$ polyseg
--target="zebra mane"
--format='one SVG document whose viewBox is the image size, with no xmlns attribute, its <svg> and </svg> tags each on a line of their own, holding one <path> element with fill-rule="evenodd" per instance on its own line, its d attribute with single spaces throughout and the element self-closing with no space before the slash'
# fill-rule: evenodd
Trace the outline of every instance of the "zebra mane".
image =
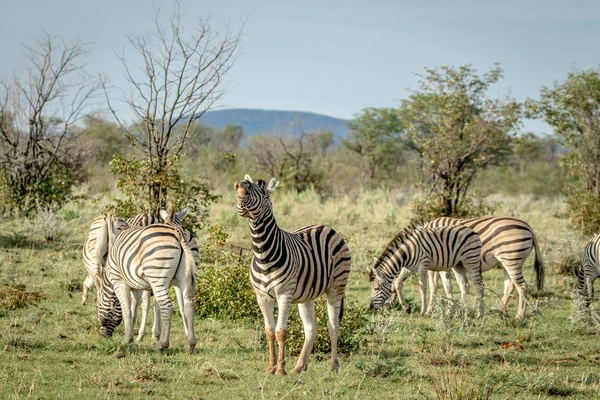
<svg viewBox="0 0 600 400">
<path fill-rule="evenodd" d="M 415 230 L 424 226 L 426 222 L 422 219 L 412 218 L 406 227 L 394 236 L 385 248 L 379 257 L 376 261 L 374 268 L 376 269 L 380 269 L 383 262 L 385 260 L 389 257 L 389 253 L 394 250 L 400 247 Z"/>
</svg>

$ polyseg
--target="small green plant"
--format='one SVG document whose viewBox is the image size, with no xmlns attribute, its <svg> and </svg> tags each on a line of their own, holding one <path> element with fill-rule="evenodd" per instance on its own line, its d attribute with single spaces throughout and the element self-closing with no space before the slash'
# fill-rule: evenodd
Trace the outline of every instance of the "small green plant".
<svg viewBox="0 0 600 400">
<path fill-rule="evenodd" d="M 146 383 L 152 381 L 157 381 L 159 382 L 167 380 L 165 374 L 149 359 L 143 361 L 137 362 L 132 366 L 131 379 L 132 382 Z"/>
<path fill-rule="evenodd" d="M 355 365 L 366 377 L 373 378 L 375 377 L 384 378 L 392 376 L 404 375 L 406 372 L 402 365 L 402 358 L 380 358 L 358 359 Z"/>
<path fill-rule="evenodd" d="M 6 286 L 0 286 L 0 310 L 14 310 L 23 309 L 33 305 L 37 305 L 44 297 L 41 292 L 27 292 L 25 285 L 17 284 L 18 285 Z"/>
<path fill-rule="evenodd" d="M 500 384 L 491 382 L 487 375 L 483 379 L 478 379 L 470 373 L 462 368 L 443 368 L 441 369 L 436 369 L 431 378 L 431 382 L 435 394 L 435 398 L 442 400 L 452 399 L 453 400 L 486 400 L 491 398 L 500 388 Z M 419 391 L 426 400 L 431 398 L 419 390 Z"/>
<path fill-rule="evenodd" d="M 61 212 L 57 207 L 49 206 L 38 206 L 34 215 L 25 219 L 22 226 L 23 230 L 29 234 L 43 237 L 47 242 L 51 242 L 61 237 L 64 229 L 64 221 Z"/>
<path fill-rule="evenodd" d="M 73 293 L 82 290 L 82 282 L 80 279 L 76 278 L 71 278 L 70 280 L 64 281 L 59 282 L 59 287 L 60 289 L 69 293 Z"/>
</svg>

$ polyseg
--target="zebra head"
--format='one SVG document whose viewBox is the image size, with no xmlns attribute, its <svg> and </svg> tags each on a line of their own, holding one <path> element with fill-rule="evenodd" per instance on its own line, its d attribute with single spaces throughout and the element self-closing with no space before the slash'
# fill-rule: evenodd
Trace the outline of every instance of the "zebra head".
<svg viewBox="0 0 600 400">
<path fill-rule="evenodd" d="M 111 282 L 108 278 L 108 272 L 106 266 L 102 274 L 102 287 L 98 290 L 97 301 L 97 311 L 100 324 L 100 335 L 104 337 L 111 337 L 115 328 L 122 322 L 122 312 L 121 307 Z"/>
<path fill-rule="evenodd" d="M 272 207 L 269 194 L 275 190 L 279 183 L 275 178 L 272 178 L 268 184 L 262 179 L 255 183 L 249 175 L 245 175 L 244 180 L 236 182 L 235 186 L 237 203 L 237 212 L 241 217 L 248 218 L 253 221 L 259 221 L 266 213 L 270 212 Z"/>
<path fill-rule="evenodd" d="M 383 269 L 376 266 L 371 269 L 369 273 L 369 279 L 371 283 L 371 290 L 370 309 L 378 310 L 381 309 L 391 296 L 392 286 L 392 280 L 384 273 Z"/>
</svg>

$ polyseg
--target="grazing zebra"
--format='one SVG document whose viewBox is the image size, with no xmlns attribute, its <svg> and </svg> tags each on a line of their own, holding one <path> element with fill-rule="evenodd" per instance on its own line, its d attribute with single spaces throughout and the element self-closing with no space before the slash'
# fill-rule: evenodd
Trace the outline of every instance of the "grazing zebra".
<svg viewBox="0 0 600 400">
<path fill-rule="evenodd" d="M 102 267 L 105 263 L 108 252 L 108 242 L 109 240 L 108 227 L 113 225 L 113 222 L 117 224 L 116 228 L 119 232 L 129 227 L 124 220 L 117 216 L 109 214 L 103 214 L 93 220 L 89 230 L 88 236 L 84 244 L 82 254 L 84 266 L 88 274 L 83 283 L 82 288 L 82 305 L 87 304 L 88 292 L 93 286 L 100 287 L 101 279 L 99 275 L 102 271 Z"/>
<path fill-rule="evenodd" d="M 519 296 L 519 301 L 517 313 L 517 318 L 524 318 L 527 286 L 522 274 L 523 264 L 533 249 L 535 252 L 535 258 L 534 269 L 536 273 L 536 285 L 538 290 L 543 290 L 544 274 L 544 268 L 538 244 L 532 229 L 527 223 L 519 219 L 510 217 L 493 217 L 466 219 L 458 219 L 443 217 L 429 222 L 423 226 L 435 228 L 446 226 L 464 225 L 472 229 L 480 236 L 482 243 L 482 272 L 490 270 L 500 261 L 504 269 L 504 295 L 501 301 L 506 304 L 516 285 Z M 405 269 L 395 282 L 397 295 L 402 298 L 402 283 L 411 272 Z M 451 286 L 448 273 L 441 273 L 442 279 L 448 296 L 451 297 Z M 437 273 L 431 271 L 429 280 L 432 284 L 432 298 L 437 288 Z"/>
<path fill-rule="evenodd" d="M 411 227 L 406 228 L 393 238 L 378 259 L 370 272 L 370 279 L 372 283 L 372 289 L 370 309 L 380 309 L 391 295 L 393 281 L 398 275 L 401 269 L 405 268 L 413 272 L 418 272 L 422 306 L 420 314 L 425 314 L 427 310 L 427 274 L 429 270 L 438 271 L 446 271 L 454 268 L 459 270 L 462 277 L 466 271 L 478 289 L 478 317 L 482 317 L 484 309 L 483 294 L 484 287 L 481 275 L 481 239 L 471 228 L 459 225 L 439 228 Z M 467 280 L 462 280 L 463 285 Z M 467 293 L 463 289 L 463 295 Z"/>
<path fill-rule="evenodd" d="M 594 295 L 593 283 L 600 275 L 600 234 L 596 234 L 589 242 L 584 249 L 581 265 L 574 268 L 574 273 L 577 278 L 577 281 L 574 290 L 574 294 L 584 297 L 585 302 L 585 306 L 589 308 Z"/>
<path fill-rule="evenodd" d="M 160 222 L 160 220 L 153 215 L 149 213 L 141 213 L 129 219 L 128 218 L 127 223 L 130 227 L 134 226 L 138 226 L 142 227 L 154 224 Z"/>
<path fill-rule="evenodd" d="M 351 259 L 349 250 L 343 238 L 332 229 L 326 226 L 308 226 L 292 232 L 285 231 L 278 227 L 273 214 L 270 194 L 279 184 L 273 177 L 268 185 L 261 179 L 255 184 L 247 174 L 243 180 L 236 182 L 237 211 L 240 216 L 249 219 L 252 242 L 253 254 L 250 276 L 265 323 L 265 331 L 269 347 L 269 363 L 266 373 L 285 374 L 285 344 L 288 336 L 287 321 L 292 303 L 298 304 L 299 312 L 304 325 L 305 340 L 300 356 L 292 373 L 300 373 L 306 370 L 318 329 L 318 325 L 313 302 L 322 294 L 326 293 L 328 306 L 328 329 L 332 350 L 331 371 L 338 371 L 337 345 L 339 332 L 339 323 L 342 318 L 345 290 L 350 270 Z M 276 326 L 274 319 L 274 302 L 278 304 L 278 316 Z M 275 342 L 277 338 L 279 355 L 276 359 Z"/>
<path fill-rule="evenodd" d="M 173 306 L 168 292 L 169 286 L 173 285 L 177 291 L 181 291 L 183 299 L 183 312 L 184 326 L 188 341 L 188 351 L 193 352 L 196 342 L 193 326 L 194 308 L 194 295 L 197 271 L 198 248 L 190 233 L 181 226 L 181 222 L 187 211 L 174 215 L 174 208 L 164 223 L 150 225 L 145 227 L 131 227 L 116 236 L 116 230 L 109 231 L 112 243 L 107 263 L 108 277 L 113 287 L 104 286 L 99 297 L 99 306 L 108 311 L 102 316 L 101 325 L 108 332 L 114 323 L 112 319 L 118 319 L 121 313 L 124 320 L 126 341 L 133 347 L 133 326 L 136 316 L 137 306 L 143 291 L 153 290 L 155 300 L 155 311 L 162 319 L 158 327 L 162 332 L 154 332 L 155 336 L 160 336 L 157 349 L 161 350 L 168 347 Z M 161 210 L 161 216 L 166 214 Z"/>
</svg>

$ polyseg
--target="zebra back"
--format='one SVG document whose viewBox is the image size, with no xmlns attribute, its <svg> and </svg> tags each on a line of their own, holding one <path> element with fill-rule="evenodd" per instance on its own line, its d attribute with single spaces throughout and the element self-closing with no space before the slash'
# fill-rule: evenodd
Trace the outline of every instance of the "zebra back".
<svg viewBox="0 0 600 400">
<path fill-rule="evenodd" d="M 480 236 L 482 243 L 482 258 L 484 270 L 490 269 L 499 261 L 508 260 L 508 264 L 515 265 L 521 268 L 525 260 L 534 249 L 535 257 L 534 267 L 536 274 L 536 283 L 538 290 L 543 289 L 545 271 L 541 255 L 535 234 L 529 225 L 521 219 L 510 217 L 491 217 L 464 219 L 442 217 L 433 220 L 426 224 L 427 227 L 437 227 L 463 225 L 472 229 Z"/>
<path fill-rule="evenodd" d="M 109 214 L 104 214 L 95 218 L 90 226 L 89 232 L 83 247 L 82 255 L 84 265 L 90 277 L 96 280 L 96 276 L 102 273 L 102 267 L 105 263 L 108 254 L 110 241 L 109 229 L 115 229 L 120 232 L 128 228 L 127 223 L 120 217 Z"/>
<path fill-rule="evenodd" d="M 161 222 L 158 218 L 153 215 L 149 213 L 141 213 L 132 217 L 127 220 L 127 224 L 131 227 L 137 226 L 138 227 L 142 227 Z"/>
</svg>

